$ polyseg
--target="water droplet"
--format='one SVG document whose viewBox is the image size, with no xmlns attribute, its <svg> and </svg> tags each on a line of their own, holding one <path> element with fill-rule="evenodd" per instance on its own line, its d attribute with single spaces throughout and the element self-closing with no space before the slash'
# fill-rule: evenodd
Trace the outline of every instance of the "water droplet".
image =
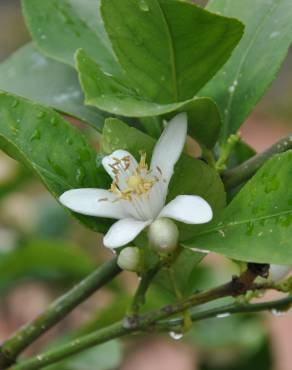
<svg viewBox="0 0 292 370">
<path fill-rule="evenodd" d="M 148 5 L 146 0 L 140 0 L 139 3 L 139 7 L 142 11 L 147 12 L 149 11 L 149 5 Z"/>
<path fill-rule="evenodd" d="M 277 37 L 281 34 L 280 33 L 279 31 L 275 31 L 270 34 L 270 38 L 272 38 L 272 39 Z"/>
<path fill-rule="evenodd" d="M 221 237 L 225 237 L 226 236 L 224 230 L 220 229 L 219 228 L 218 232 Z"/>
<path fill-rule="evenodd" d="M 230 313 L 226 312 L 227 313 L 221 313 L 217 315 L 216 314 L 216 318 L 225 318 L 230 316 Z"/>
<path fill-rule="evenodd" d="M 30 141 L 37 140 L 39 140 L 41 136 L 39 131 L 37 128 L 33 133 L 30 138 Z"/>
<path fill-rule="evenodd" d="M 10 105 L 12 109 L 13 108 L 17 106 L 19 102 L 18 100 L 14 99 L 11 103 Z"/>
<path fill-rule="evenodd" d="M 42 361 L 43 360 L 43 356 L 42 355 L 38 355 L 36 356 L 38 361 Z"/>
<path fill-rule="evenodd" d="M 66 172 L 64 170 L 58 163 L 54 162 L 55 161 L 48 157 L 47 158 L 47 159 L 50 165 L 55 172 L 59 175 L 66 178 Z"/>
<path fill-rule="evenodd" d="M 271 193 L 269 192 L 276 191 L 278 189 L 280 184 L 279 183 L 277 179 L 274 179 L 270 181 L 266 184 L 264 191 L 265 190 L 266 193 Z"/>
<path fill-rule="evenodd" d="M 41 111 L 37 113 L 37 118 L 43 118 L 44 117 L 46 113 L 43 111 Z"/>
<path fill-rule="evenodd" d="M 231 85 L 228 89 L 229 92 L 232 93 L 235 91 L 235 86 L 233 85 Z"/>
<path fill-rule="evenodd" d="M 179 332 L 170 331 L 172 332 L 169 332 L 170 337 L 175 340 L 179 340 L 182 339 L 183 335 L 182 333 L 177 333 Z"/>
<path fill-rule="evenodd" d="M 59 120 L 55 117 L 54 116 L 51 120 L 51 124 L 54 126 L 56 126 L 56 125 L 58 121 Z"/>
<path fill-rule="evenodd" d="M 254 228 L 254 223 L 252 222 L 248 222 L 247 226 L 246 235 L 251 236 L 253 234 Z"/>
<path fill-rule="evenodd" d="M 76 181 L 81 184 L 83 183 L 85 176 L 85 172 L 83 168 L 78 168 L 76 172 Z"/>
<path fill-rule="evenodd" d="M 278 310 L 276 309 L 272 309 L 271 311 L 272 315 L 276 316 L 277 317 L 283 316 L 286 312 L 284 311 Z"/>
</svg>

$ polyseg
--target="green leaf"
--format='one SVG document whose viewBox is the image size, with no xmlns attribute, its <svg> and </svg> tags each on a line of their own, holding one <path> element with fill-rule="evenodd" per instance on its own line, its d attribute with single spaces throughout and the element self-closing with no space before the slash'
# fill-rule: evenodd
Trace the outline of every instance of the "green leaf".
<svg viewBox="0 0 292 370">
<path fill-rule="evenodd" d="M 207 98 L 193 98 L 185 102 L 168 104 L 160 104 L 141 99 L 135 92 L 120 82 L 118 78 L 107 76 L 99 67 L 83 50 L 79 50 L 76 57 L 78 70 L 80 75 L 80 81 L 86 97 L 86 104 L 98 107 L 99 109 L 116 114 L 137 117 L 142 117 L 164 115 L 168 118 L 170 118 L 179 112 L 188 112 L 189 134 L 198 141 L 210 148 L 214 146 L 219 134 L 221 125 L 221 121 L 217 107 L 211 99 Z"/>
<path fill-rule="evenodd" d="M 108 178 L 103 169 L 96 164 L 96 152 L 86 141 L 85 137 L 75 128 L 67 122 L 59 115 L 52 110 L 6 93 L 0 93 L 0 148 L 10 156 L 25 164 L 40 178 L 51 193 L 57 198 L 65 191 L 73 188 L 96 187 L 103 188 L 108 186 Z M 108 222 L 104 220 L 72 213 L 89 228 L 99 231 L 104 231 Z"/>
<path fill-rule="evenodd" d="M 202 260 L 205 255 L 202 253 L 197 253 L 187 249 L 184 249 L 179 255 L 175 261 L 171 266 L 177 287 L 182 296 L 187 296 L 193 292 L 192 274 L 198 263 Z M 158 273 L 155 278 L 153 282 L 157 287 L 166 291 L 171 298 L 176 298 L 175 292 L 171 282 L 171 278 L 169 274 L 169 268 L 162 268 Z"/>
<path fill-rule="evenodd" d="M 33 39 L 41 51 L 48 56 L 61 62 L 74 66 L 74 54 L 77 49 L 82 47 L 89 55 L 95 59 L 104 70 L 110 73 L 114 72 L 119 73 L 121 69 L 116 62 L 109 42 L 101 24 L 99 16 L 99 1 L 97 0 L 28 0 L 22 0 L 23 10 L 27 25 L 31 33 Z"/>
<path fill-rule="evenodd" d="M 114 51 L 132 86 L 136 90 L 138 95 L 153 102 L 164 104 L 188 100 L 203 86 L 228 59 L 233 49 L 242 36 L 243 26 L 239 21 L 210 13 L 192 3 L 184 1 L 162 0 L 101 0 L 101 12 L 105 27 L 111 41 Z"/>
<path fill-rule="evenodd" d="M 44 370 L 88 370 L 97 369 L 97 365 L 99 370 L 111 370 L 118 367 L 122 360 L 122 347 L 121 343 L 117 340 L 113 340 L 102 344 L 80 353 L 58 363 L 58 364 L 49 366 L 44 368 Z"/>
<path fill-rule="evenodd" d="M 96 109 L 84 106 L 84 98 L 78 80 L 76 73 L 72 68 L 41 55 L 31 43 L 26 45 L 17 51 L 0 66 L 0 89 L 32 100 L 51 107 L 81 120 L 87 122 L 100 131 L 103 125 L 105 115 L 100 112 Z"/>
<path fill-rule="evenodd" d="M 169 186 L 169 190 L 167 198 L 167 202 L 181 194 L 199 195 L 209 202 L 215 215 L 221 211 L 225 205 L 225 193 L 223 184 L 219 176 L 215 170 L 202 161 L 189 156 L 185 154 L 183 154 L 175 167 L 175 170 Z M 140 151 L 145 151 L 149 162 L 155 142 L 153 138 L 132 127 L 130 127 L 118 119 L 107 119 L 105 123 L 102 138 L 102 148 L 107 154 L 117 149 L 129 150 L 138 160 Z M 189 238 L 207 225 L 188 225 L 180 223 L 179 226 L 182 241 Z"/>
<path fill-rule="evenodd" d="M 292 220 L 292 195 L 291 191 L 292 173 L 291 169 L 292 157 L 292 150 L 275 156 L 264 165 L 250 181 L 246 184 L 221 215 L 196 236 L 183 244 L 187 247 L 196 247 L 210 250 L 238 260 L 263 263 L 286 264 L 292 264 L 292 250 L 291 246 L 292 230 L 291 226 Z"/>
<path fill-rule="evenodd" d="M 276 0 L 272 1 L 260 0 L 211 0 L 206 8 L 212 11 L 217 11 L 228 17 L 235 17 L 241 20 L 246 26 L 244 36 L 229 60 L 220 71 L 203 89 L 200 93 L 201 96 L 210 96 L 218 103 L 224 123 L 220 140 L 225 141 L 230 134 L 236 132 L 247 117 L 254 106 L 263 95 L 275 77 L 286 55 L 292 39 L 292 2 L 288 0 Z"/>
<path fill-rule="evenodd" d="M 96 266 L 88 254 L 83 250 L 69 244 L 54 240 L 34 240 L 23 246 L 20 246 L 11 252 L 3 256 L 0 256 L 0 288 L 3 289 L 15 284 L 17 280 L 29 278 L 40 278 L 48 280 L 59 281 L 63 282 L 68 281 L 76 281 L 84 277 L 91 272 Z"/>
</svg>

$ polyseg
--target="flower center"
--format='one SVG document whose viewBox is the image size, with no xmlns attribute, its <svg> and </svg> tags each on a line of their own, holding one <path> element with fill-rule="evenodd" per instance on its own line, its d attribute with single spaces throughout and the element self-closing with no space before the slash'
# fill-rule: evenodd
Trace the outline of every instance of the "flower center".
<svg viewBox="0 0 292 370">
<path fill-rule="evenodd" d="M 131 168 L 131 162 L 129 157 L 124 157 L 120 159 L 114 158 L 114 162 L 111 166 L 115 175 L 115 178 L 111 185 L 110 191 L 117 195 L 117 200 L 121 199 L 131 201 L 137 196 L 148 195 L 150 190 L 153 186 L 160 179 L 156 176 L 152 177 L 150 175 L 151 172 L 148 168 L 146 161 L 146 152 L 141 152 L 140 162 L 136 168 Z"/>
</svg>

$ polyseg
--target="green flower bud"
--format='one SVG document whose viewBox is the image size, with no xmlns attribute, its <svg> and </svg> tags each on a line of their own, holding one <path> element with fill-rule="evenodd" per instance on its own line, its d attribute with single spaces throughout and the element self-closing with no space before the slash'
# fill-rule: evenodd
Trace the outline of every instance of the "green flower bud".
<svg viewBox="0 0 292 370">
<path fill-rule="evenodd" d="M 158 253 L 163 253 L 167 254 L 173 252 L 177 248 L 178 244 L 179 232 L 177 227 L 175 223 L 171 220 L 167 218 L 159 218 L 152 223 L 149 228 L 148 235 L 150 244 L 152 249 Z"/>
<path fill-rule="evenodd" d="M 143 264 L 143 258 L 141 250 L 137 247 L 125 247 L 120 253 L 118 257 L 118 261 L 117 262 L 120 268 L 124 270 L 135 272 L 141 272 Z"/>
</svg>

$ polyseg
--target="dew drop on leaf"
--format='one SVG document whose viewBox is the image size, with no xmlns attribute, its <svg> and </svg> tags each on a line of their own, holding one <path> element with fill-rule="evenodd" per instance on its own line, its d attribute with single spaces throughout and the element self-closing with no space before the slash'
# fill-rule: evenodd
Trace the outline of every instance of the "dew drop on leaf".
<svg viewBox="0 0 292 370">
<path fill-rule="evenodd" d="M 254 223 L 252 222 L 248 222 L 247 226 L 246 235 L 251 236 L 253 234 L 254 228 Z"/>
<path fill-rule="evenodd" d="M 142 10 L 140 11 L 147 12 L 149 11 L 149 5 L 148 5 L 146 0 L 140 0 L 139 3 L 139 8 Z"/>
<path fill-rule="evenodd" d="M 10 107 L 11 105 L 11 109 L 12 108 L 16 107 L 18 104 L 19 103 L 18 100 L 14 99 L 11 103 Z"/>
<path fill-rule="evenodd" d="M 37 118 L 43 118 L 45 116 L 45 112 L 41 111 L 39 113 L 38 111 Z"/>
<path fill-rule="evenodd" d="M 40 132 L 37 128 L 33 133 L 30 138 L 30 141 L 37 140 L 39 140 L 41 136 L 40 133 Z"/>
<path fill-rule="evenodd" d="M 58 121 L 59 120 L 55 117 L 54 116 L 51 120 L 51 124 L 54 126 L 56 126 L 56 125 Z"/>
<path fill-rule="evenodd" d="M 81 184 L 83 183 L 85 177 L 85 173 L 84 169 L 80 167 L 80 168 L 77 169 L 76 174 L 76 181 Z"/>
<path fill-rule="evenodd" d="M 176 332 L 172 331 L 168 333 L 170 334 L 169 335 L 172 339 L 177 340 L 179 340 L 183 338 L 183 334 L 181 333 Z"/>
<path fill-rule="evenodd" d="M 230 313 L 226 312 L 227 313 L 223 313 L 216 315 L 216 318 L 226 318 L 230 316 Z"/>
</svg>

